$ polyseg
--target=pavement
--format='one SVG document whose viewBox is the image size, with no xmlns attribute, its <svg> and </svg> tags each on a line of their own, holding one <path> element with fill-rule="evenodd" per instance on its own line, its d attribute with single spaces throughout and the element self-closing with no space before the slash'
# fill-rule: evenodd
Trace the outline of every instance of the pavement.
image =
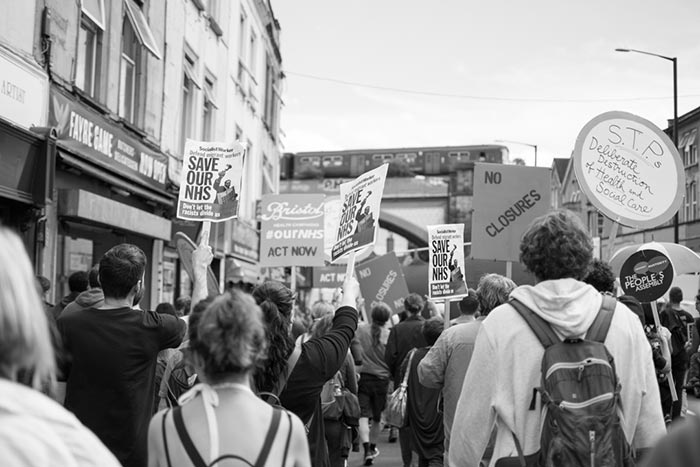
<svg viewBox="0 0 700 467">
<path fill-rule="evenodd" d="M 399 442 L 389 443 L 388 440 L 389 431 L 381 431 L 377 445 L 380 452 L 379 456 L 374 459 L 373 466 L 378 467 L 401 467 L 402 465 Z M 351 452 L 347 464 L 348 467 L 355 467 L 364 466 L 364 451 L 362 447 L 360 447 L 360 452 Z M 417 464 L 417 460 L 414 458 L 414 464 Z"/>
</svg>

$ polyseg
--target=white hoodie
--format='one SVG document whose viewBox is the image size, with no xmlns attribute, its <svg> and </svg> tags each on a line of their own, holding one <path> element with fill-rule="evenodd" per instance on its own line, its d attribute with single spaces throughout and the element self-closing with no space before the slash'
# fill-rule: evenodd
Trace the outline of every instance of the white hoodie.
<svg viewBox="0 0 700 467">
<path fill-rule="evenodd" d="M 508 303 L 495 308 L 484 321 L 478 337 L 456 410 L 452 430 L 449 457 L 449 466 L 478 466 L 494 424 L 499 424 L 491 466 L 498 458 L 517 456 L 511 430 L 518 438 L 526 456 L 539 450 L 539 434 L 540 402 L 538 397 L 535 411 L 529 409 L 533 395 L 533 389 L 541 385 L 541 361 L 544 350 L 538 339 L 520 315 Z M 627 438 L 635 448 L 652 447 L 666 432 L 650 347 L 637 316 L 622 304 L 618 302 L 605 343 L 615 362 L 616 370 L 622 386 L 621 399 L 624 415 L 623 427 Z M 535 286 L 520 286 L 511 293 L 511 298 L 516 298 L 548 322 L 560 337 L 583 337 L 596 316 L 603 298 L 592 286 L 572 279 L 560 279 L 541 282 Z"/>
</svg>

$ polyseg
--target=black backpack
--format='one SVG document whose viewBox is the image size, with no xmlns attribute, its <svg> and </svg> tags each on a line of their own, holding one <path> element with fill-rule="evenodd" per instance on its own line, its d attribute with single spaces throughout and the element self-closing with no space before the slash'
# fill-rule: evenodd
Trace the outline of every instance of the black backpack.
<svg viewBox="0 0 700 467">
<path fill-rule="evenodd" d="M 548 323 L 516 299 L 511 299 L 510 303 L 525 320 L 545 348 L 541 370 L 542 374 L 541 385 L 537 390 L 540 394 L 542 402 L 540 450 L 536 456 L 530 458 L 534 465 L 545 467 L 563 466 L 572 467 L 625 467 L 634 466 L 632 450 L 625 437 L 622 425 L 622 409 L 620 399 L 620 386 L 613 359 L 604 344 L 617 302 L 612 296 L 603 295 L 602 305 L 584 339 L 570 339 L 560 340 Z M 522 466 L 528 465 L 518 441 L 514 434 L 516 446 Z"/>
</svg>

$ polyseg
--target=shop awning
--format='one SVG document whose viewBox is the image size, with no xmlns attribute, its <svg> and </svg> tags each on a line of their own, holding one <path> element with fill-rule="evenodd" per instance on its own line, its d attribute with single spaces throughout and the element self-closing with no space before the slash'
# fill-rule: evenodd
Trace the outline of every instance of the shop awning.
<svg viewBox="0 0 700 467">
<path fill-rule="evenodd" d="M 261 273 L 259 265 L 239 260 L 229 256 L 226 258 L 225 273 L 225 279 L 226 283 L 230 282 L 237 283 L 241 283 L 258 284 L 260 281 L 260 277 Z"/>
<path fill-rule="evenodd" d="M 167 206 L 173 206 L 175 197 L 166 192 L 158 192 L 144 188 L 138 185 L 125 180 L 109 172 L 78 157 L 72 155 L 64 151 L 59 148 L 58 152 L 60 160 L 86 174 L 101 180 L 109 184 L 133 194 L 154 202 Z"/>
<path fill-rule="evenodd" d="M 167 241 L 171 240 L 171 222 L 167 219 L 128 205 L 106 198 L 85 190 L 76 189 L 59 190 L 58 212 L 60 216 L 79 219 L 83 219 L 100 224 L 137 233 L 148 237 L 160 239 Z"/>
</svg>

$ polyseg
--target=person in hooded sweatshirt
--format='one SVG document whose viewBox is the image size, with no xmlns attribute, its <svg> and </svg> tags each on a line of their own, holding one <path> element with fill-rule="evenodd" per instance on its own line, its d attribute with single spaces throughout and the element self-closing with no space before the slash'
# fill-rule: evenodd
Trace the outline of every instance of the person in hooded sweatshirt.
<svg viewBox="0 0 700 467">
<path fill-rule="evenodd" d="M 491 466 L 500 458 L 518 456 L 513 434 L 519 439 L 525 457 L 539 451 L 540 410 L 529 410 L 534 388 L 541 385 L 541 365 L 544 349 L 526 322 L 510 304 L 506 303 L 494 309 L 482 323 L 454 417 L 449 454 L 450 466 L 478 466 L 488 442 L 491 429 L 497 422 L 497 432 Z M 582 338 L 595 318 L 602 302 L 602 296 L 594 287 L 581 281 L 587 271 L 592 258 L 592 241 L 583 224 L 575 214 L 566 210 L 556 210 L 534 220 L 521 239 L 520 260 L 535 277 L 538 284 L 518 286 L 511 295 L 549 323 L 560 338 Z M 617 303 L 604 345 L 614 358 L 621 387 L 621 404 L 624 410 L 623 430 L 632 447 L 638 450 L 650 448 L 666 433 L 651 350 L 637 316 L 622 303 Z"/>
<path fill-rule="evenodd" d="M 61 299 L 62 300 L 52 308 L 53 319 L 56 320 L 60 315 L 62 311 L 67 305 L 75 300 L 80 294 L 88 289 L 88 273 L 84 271 L 78 271 L 71 274 L 68 279 L 69 293 Z"/>
<path fill-rule="evenodd" d="M 65 306 L 59 316 L 68 315 L 76 311 L 93 307 L 98 308 L 104 304 L 104 295 L 99 282 L 99 265 L 95 265 L 90 270 L 88 274 L 88 289 L 78 295 L 75 300 L 69 303 Z"/>
</svg>

